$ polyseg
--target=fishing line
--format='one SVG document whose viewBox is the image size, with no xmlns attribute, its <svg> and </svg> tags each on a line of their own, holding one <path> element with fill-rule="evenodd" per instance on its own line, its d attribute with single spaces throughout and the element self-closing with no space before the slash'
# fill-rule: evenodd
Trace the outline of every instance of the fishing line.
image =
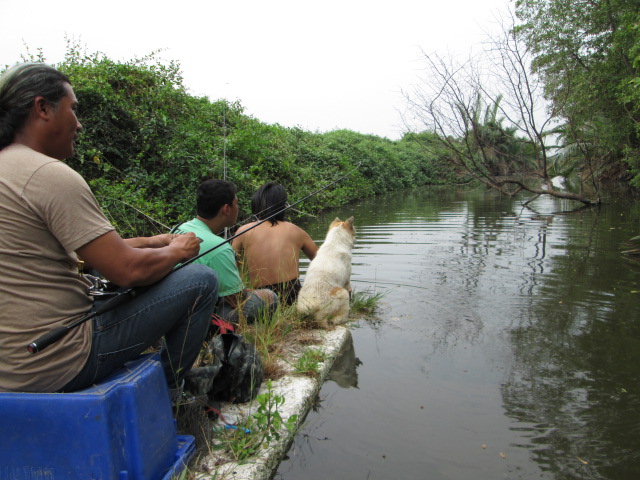
<svg viewBox="0 0 640 480">
<path fill-rule="evenodd" d="M 316 218 L 315 215 L 299 210 L 291 208 L 294 206 L 313 195 L 314 195 L 325 189 L 341 180 L 352 173 L 357 169 L 358 169 L 362 162 L 359 162 L 358 164 L 343 176 L 319 189 L 302 199 L 292 204 L 286 204 L 285 208 L 281 209 L 269 217 L 272 218 L 276 216 L 280 213 L 290 209 L 301 215 L 304 215 Z M 263 208 L 263 210 L 249 216 L 241 221 L 237 221 L 232 227 L 225 227 L 225 233 L 224 238 L 226 238 L 226 230 L 236 231 L 241 227 L 253 221 L 259 221 L 258 217 L 277 207 L 272 207 Z M 173 228 L 170 229 L 170 233 L 174 232 L 180 224 L 176 224 Z"/>
<path fill-rule="evenodd" d="M 152 287 L 152 285 L 137 287 L 130 287 L 105 301 L 96 308 L 83 316 L 79 319 L 66 326 L 59 327 L 43 335 L 34 341 L 27 345 L 27 350 L 32 354 L 39 352 L 61 339 L 73 329 L 98 315 L 105 313 L 121 305 L 125 302 Z M 198 259 L 210 253 L 214 250 L 230 242 L 234 239 L 267 221 L 279 214 L 301 203 L 312 196 L 344 179 L 354 171 L 359 165 L 359 163 L 356 167 L 337 179 L 311 193 L 294 203 L 286 207 L 237 234 L 224 240 L 215 246 L 195 256 L 172 269 L 167 275 L 168 275 L 192 263 Z"/>
<path fill-rule="evenodd" d="M 315 216 L 306 212 L 292 208 L 296 205 L 307 199 L 310 196 L 314 195 L 325 189 L 341 180 L 352 173 L 354 171 L 359 168 L 362 162 L 360 162 L 343 176 L 319 189 L 314 192 L 306 197 L 292 204 L 287 203 L 285 208 L 273 214 L 272 217 L 288 209 L 291 209 L 299 214 L 304 215 L 315 217 Z M 276 207 L 272 206 L 267 207 L 261 211 L 251 215 L 246 219 L 242 221 L 235 224 L 234 227 L 236 229 L 252 221 L 252 219 L 259 220 L 259 216 L 261 216 L 268 213 Z"/>
<path fill-rule="evenodd" d="M 358 168 L 360 164 L 359 164 L 344 175 L 324 186 L 318 189 L 292 204 L 287 205 L 287 206 L 271 215 L 257 222 L 241 232 L 229 237 L 219 244 L 199 254 L 174 268 L 172 272 L 184 267 L 225 244 L 230 242 L 239 236 L 255 228 L 285 211 L 290 209 L 311 197 L 344 179 L 351 174 L 354 170 Z M 265 211 L 270 209 L 268 207 Z"/>
<path fill-rule="evenodd" d="M 224 98 L 223 115 L 223 180 L 226 181 L 227 179 L 227 162 L 226 151 L 227 137 L 226 114 L 226 110 L 227 102 Z M 227 239 L 229 229 L 226 226 L 224 229 L 223 237 Z"/>
</svg>

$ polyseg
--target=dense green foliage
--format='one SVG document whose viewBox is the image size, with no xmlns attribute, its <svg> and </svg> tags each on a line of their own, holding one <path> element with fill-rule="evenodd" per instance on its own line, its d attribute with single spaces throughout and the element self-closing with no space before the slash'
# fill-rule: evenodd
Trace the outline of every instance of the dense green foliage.
<svg viewBox="0 0 640 480">
<path fill-rule="evenodd" d="M 640 17 L 637 0 L 586 1 L 582 0 L 517 0 L 516 13 L 521 22 L 517 30 L 534 54 L 533 69 L 543 80 L 547 97 L 563 122 L 559 132 L 566 152 L 578 157 L 600 173 L 612 175 L 621 170 L 618 162 L 623 159 L 631 166 L 635 185 L 640 186 Z"/>
<path fill-rule="evenodd" d="M 127 236 L 156 233 L 195 215 L 195 187 L 206 178 L 225 178 L 239 186 L 240 207 L 248 214 L 252 193 L 267 180 L 281 183 L 287 188 L 291 203 L 351 171 L 344 180 L 299 205 L 300 210 L 308 212 L 343 205 L 356 199 L 400 189 L 446 181 L 446 173 L 438 158 L 428 154 L 409 138 L 398 141 L 344 130 L 325 133 L 316 133 L 264 123 L 245 114 L 240 104 L 190 95 L 182 79 L 179 65 L 175 63 L 163 64 L 154 55 L 121 63 L 113 61 L 101 54 L 88 55 L 70 44 L 64 62 L 55 66 L 69 75 L 79 102 L 79 118 L 84 127 L 74 157 L 67 162 L 87 179 L 103 207 L 122 234 Z"/>
</svg>

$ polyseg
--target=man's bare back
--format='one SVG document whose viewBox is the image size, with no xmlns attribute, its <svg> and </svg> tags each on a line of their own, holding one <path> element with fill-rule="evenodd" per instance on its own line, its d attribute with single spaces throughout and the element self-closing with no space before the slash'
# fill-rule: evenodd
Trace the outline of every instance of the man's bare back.
<svg viewBox="0 0 640 480">
<path fill-rule="evenodd" d="M 287 221 L 279 221 L 274 225 L 270 222 L 264 222 L 256 227 L 252 228 L 257 222 L 252 222 L 238 229 L 237 234 L 251 228 L 248 232 L 235 238 L 232 243 L 233 248 L 244 257 L 249 273 L 251 282 L 254 288 L 295 280 L 299 277 L 299 258 L 301 250 L 311 260 L 315 257 L 318 248 L 309 235 L 301 228 Z"/>
</svg>

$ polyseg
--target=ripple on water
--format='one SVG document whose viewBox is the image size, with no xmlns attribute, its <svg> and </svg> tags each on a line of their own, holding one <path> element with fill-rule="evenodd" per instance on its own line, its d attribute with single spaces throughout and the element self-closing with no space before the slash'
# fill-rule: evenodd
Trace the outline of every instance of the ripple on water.
<svg viewBox="0 0 640 480">
<path fill-rule="evenodd" d="M 357 388 L 342 388 L 330 381 L 323 387 L 320 411 L 310 414 L 280 478 L 419 478 L 440 479 L 515 478 L 562 479 L 569 478 L 640 479 L 640 309 L 640 272 L 619 255 L 621 245 L 636 234 L 639 213 L 626 205 L 610 204 L 569 214 L 557 214 L 568 204 L 547 199 L 536 200 L 527 210 L 521 200 L 498 197 L 486 192 L 444 191 L 422 191 L 374 199 L 327 214 L 307 230 L 321 242 L 331 217 L 355 215 L 358 238 L 353 253 L 352 283 L 357 290 L 383 291 L 379 318 L 372 322 L 359 322 L 353 327 L 354 356 L 361 364 L 356 366 Z"/>
</svg>

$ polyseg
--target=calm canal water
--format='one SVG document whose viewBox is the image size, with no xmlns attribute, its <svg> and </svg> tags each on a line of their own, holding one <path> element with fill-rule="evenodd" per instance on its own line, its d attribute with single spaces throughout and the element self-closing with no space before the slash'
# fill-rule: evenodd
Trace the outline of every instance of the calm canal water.
<svg viewBox="0 0 640 480">
<path fill-rule="evenodd" d="M 323 385 L 316 410 L 312 411 L 274 478 L 279 480 L 350 479 L 551 479 L 640 479 L 640 265 L 620 254 L 624 243 L 640 233 L 640 204 L 611 195 L 603 206 L 570 213 L 555 213 L 575 207 L 571 202 L 541 198 L 531 203 L 532 211 L 521 206 L 528 197 L 508 199 L 491 192 L 466 192 L 431 188 L 368 200 L 333 211 L 304 226 L 320 244 L 331 219 L 354 215 L 358 234 L 354 253 L 352 283 L 356 290 L 384 293 L 376 318 L 351 324 L 352 343 L 336 363 L 331 379 Z"/>
</svg>

